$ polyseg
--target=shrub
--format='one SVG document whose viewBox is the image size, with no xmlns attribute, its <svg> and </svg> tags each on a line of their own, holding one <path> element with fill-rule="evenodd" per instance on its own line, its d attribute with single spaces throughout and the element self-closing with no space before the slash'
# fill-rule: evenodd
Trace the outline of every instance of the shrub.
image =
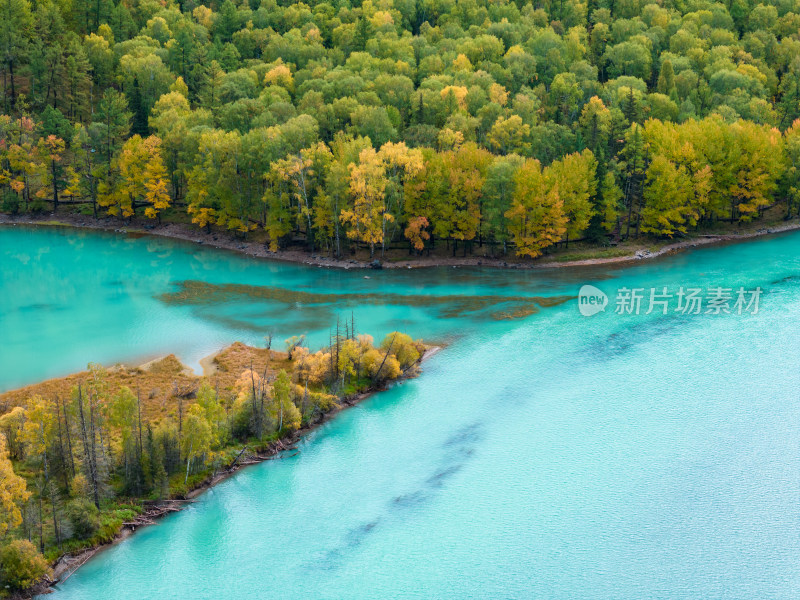
<svg viewBox="0 0 800 600">
<path fill-rule="evenodd" d="M 92 537 L 98 530 L 100 526 L 98 514 L 98 510 L 91 501 L 81 498 L 70 501 L 67 505 L 67 515 L 74 529 L 75 535 L 80 538 L 84 539 Z"/>
<path fill-rule="evenodd" d="M 34 584 L 48 572 L 48 563 L 29 540 L 14 540 L 0 549 L 0 565 L 2 569 L 4 583 L 13 589 L 22 590 L 28 588 Z"/>
<path fill-rule="evenodd" d="M 18 195 L 11 191 L 6 191 L 2 197 L 2 201 L 0 204 L 0 211 L 11 214 L 18 214 L 20 207 L 20 200 Z"/>
<path fill-rule="evenodd" d="M 30 202 L 29 208 L 30 212 L 35 213 L 43 212 L 47 209 L 47 205 L 44 200 L 39 199 L 35 199 Z"/>
</svg>

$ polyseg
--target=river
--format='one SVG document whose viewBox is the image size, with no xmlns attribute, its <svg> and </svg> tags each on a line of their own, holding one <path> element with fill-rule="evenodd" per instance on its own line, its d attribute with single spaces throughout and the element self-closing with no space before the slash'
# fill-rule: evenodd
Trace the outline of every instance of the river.
<svg viewBox="0 0 800 600">
<path fill-rule="evenodd" d="M 199 497 L 199 502 L 97 555 L 48 598 L 55 600 L 187 598 L 225 600 L 249 598 L 355 599 L 398 598 L 632 599 L 797 598 L 800 594 L 800 288 L 800 233 L 704 249 L 625 267 L 548 271 L 458 269 L 341 271 L 257 260 L 165 239 L 51 229 L 0 228 L 0 390 L 85 367 L 86 362 L 134 361 L 172 351 L 193 367 L 201 357 L 235 339 L 256 343 L 271 331 L 278 347 L 287 336 L 306 332 L 312 348 L 325 343 L 337 320 L 354 319 L 358 330 L 380 336 L 396 328 L 448 346 L 425 365 L 423 374 L 344 412 L 306 438 L 296 456 L 251 467 Z M 685 314 L 647 310 L 650 289 L 715 288 L 762 290 L 757 314 Z M 572 297 L 588 282 L 609 295 L 607 310 L 585 318 Z M 645 290 L 641 314 L 616 314 L 615 303 L 621 288 Z"/>
</svg>

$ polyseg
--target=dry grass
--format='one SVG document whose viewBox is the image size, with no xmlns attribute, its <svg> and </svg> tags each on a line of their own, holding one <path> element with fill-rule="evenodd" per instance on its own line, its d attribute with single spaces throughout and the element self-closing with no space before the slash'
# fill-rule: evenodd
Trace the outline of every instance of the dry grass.
<svg viewBox="0 0 800 600">
<path fill-rule="evenodd" d="M 173 355 L 152 361 L 139 367 L 116 366 L 107 370 L 107 382 L 110 393 L 115 393 L 125 385 L 141 395 L 143 416 L 155 423 L 164 417 L 177 415 L 178 407 L 182 399 L 191 398 L 204 380 L 217 387 L 222 397 L 231 395 L 235 383 L 244 371 L 251 367 L 261 374 L 268 363 L 271 374 L 283 368 L 291 374 L 293 366 L 286 353 L 251 347 L 238 342 L 220 351 L 211 361 L 214 373 L 206 377 L 196 375 Z M 0 394 L 0 415 L 16 406 L 26 406 L 27 400 L 33 396 L 68 398 L 75 387 L 88 381 L 92 376 L 87 370 L 63 377 L 51 379 L 32 385 Z"/>
</svg>

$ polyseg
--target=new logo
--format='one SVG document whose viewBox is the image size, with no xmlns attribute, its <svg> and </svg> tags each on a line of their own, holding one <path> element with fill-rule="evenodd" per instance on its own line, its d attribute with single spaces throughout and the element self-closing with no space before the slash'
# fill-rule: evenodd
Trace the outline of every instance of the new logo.
<svg viewBox="0 0 800 600">
<path fill-rule="evenodd" d="M 582 315 L 587 317 L 592 316 L 604 310 L 608 304 L 608 297 L 603 291 L 591 285 L 583 285 L 580 289 L 578 297 L 579 310 Z"/>
</svg>

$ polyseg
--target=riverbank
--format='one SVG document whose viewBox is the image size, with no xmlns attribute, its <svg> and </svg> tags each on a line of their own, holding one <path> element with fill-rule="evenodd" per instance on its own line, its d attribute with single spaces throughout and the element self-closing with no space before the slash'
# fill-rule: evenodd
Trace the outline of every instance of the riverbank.
<svg viewBox="0 0 800 600">
<path fill-rule="evenodd" d="M 184 490 L 157 502 L 141 498 L 119 498 L 129 505 L 140 504 L 138 514 L 122 522 L 110 540 L 91 544 L 78 551 L 62 553 L 51 565 L 51 573 L 26 592 L 11 597 L 26 598 L 48 593 L 53 585 L 67 580 L 76 570 L 99 552 L 123 540 L 140 527 L 155 524 L 161 517 L 182 510 L 205 491 L 227 479 L 244 467 L 280 458 L 288 451 L 299 452 L 296 447 L 303 437 L 331 419 L 340 412 L 389 387 L 396 382 L 415 377 L 419 374 L 421 364 L 439 351 L 441 347 L 419 345 L 422 351 L 418 358 L 387 380 L 381 379 L 360 391 L 345 393 L 326 409 L 315 414 L 294 430 L 281 430 L 284 434 L 262 443 L 252 441 L 229 445 L 218 451 L 227 456 L 222 466 L 207 470 L 200 480 L 194 476 Z M 173 355 L 149 361 L 137 367 L 116 365 L 106 370 L 108 388 L 111 393 L 124 387 L 136 385 L 137 395 L 140 388 L 144 390 L 140 410 L 149 423 L 155 423 L 159 417 L 168 418 L 172 415 L 164 410 L 165 401 L 155 400 L 153 391 L 161 391 L 166 381 L 172 380 L 171 395 L 180 401 L 194 397 L 201 383 L 213 375 L 215 389 L 228 390 L 249 371 L 243 368 L 255 358 L 267 360 L 264 372 L 274 371 L 280 366 L 290 369 L 296 368 L 286 353 L 250 347 L 240 343 L 235 343 L 203 359 L 206 375 L 197 376 Z M 84 372 L 50 380 L 0 394 L 1 413 L 15 406 L 23 406 L 26 398 L 46 395 L 62 395 L 90 374 Z"/>
<path fill-rule="evenodd" d="M 549 269 L 631 263 L 677 253 L 691 248 L 746 240 L 800 229 L 800 220 L 785 221 L 774 219 L 768 222 L 743 224 L 734 231 L 726 230 L 702 234 L 698 233 L 688 235 L 679 241 L 663 240 L 656 241 L 634 240 L 614 247 L 604 248 L 573 243 L 572 249 L 556 249 L 550 254 L 534 259 L 521 259 L 515 256 L 497 257 L 473 255 L 464 257 L 436 256 L 425 256 L 402 258 L 392 255 L 380 262 L 380 268 L 468 267 L 483 267 L 525 269 Z M 261 240 L 242 240 L 225 231 L 206 231 L 186 223 L 166 222 L 162 224 L 140 221 L 125 225 L 118 219 L 107 217 L 97 219 L 74 213 L 13 216 L 0 213 L 0 226 L 71 227 L 137 235 L 149 235 L 179 240 L 254 257 L 329 268 L 352 269 L 373 268 L 374 261 L 366 257 L 336 259 L 295 249 L 285 249 L 274 252 Z"/>
</svg>

